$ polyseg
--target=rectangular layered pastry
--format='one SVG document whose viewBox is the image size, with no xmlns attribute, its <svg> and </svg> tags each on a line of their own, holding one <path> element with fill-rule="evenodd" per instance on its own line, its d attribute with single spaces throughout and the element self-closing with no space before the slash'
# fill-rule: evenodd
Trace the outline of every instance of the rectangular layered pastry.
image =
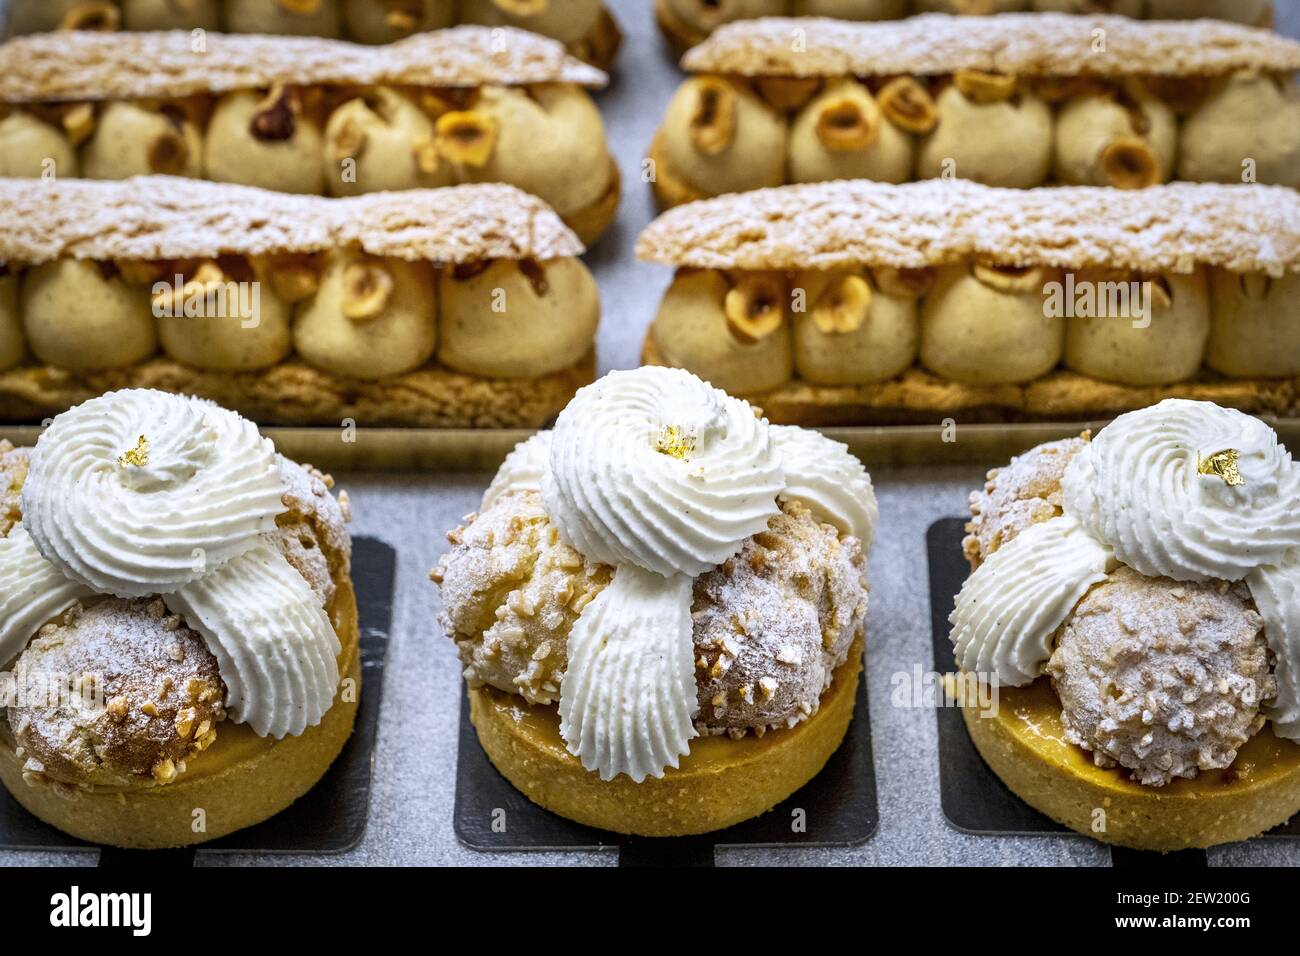
<svg viewBox="0 0 1300 956">
<path fill-rule="evenodd" d="M 871 424 L 1098 418 L 1177 397 L 1204 399 L 1258 414 L 1294 415 L 1300 397 L 1300 193 L 1279 186 L 1174 183 L 1138 192 L 1080 187 L 999 189 L 958 180 L 895 185 L 855 181 L 784 186 L 693 203 L 662 214 L 638 239 L 638 257 L 677 269 L 645 341 L 645 362 L 682 367 L 760 406 L 773 421 L 794 424 Z"/>
<path fill-rule="evenodd" d="M 107 391 L 149 387 L 208 398 L 266 424 L 537 428 L 553 417 L 594 374 L 593 344 L 599 315 L 599 291 L 581 260 L 582 243 L 543 202 L 513 187 L 488 183 L 328 200 L 169 177 L 142 177 L 118 182 L 0 180 L 0 420 L 38 421 Z"/>
<path fill-rule="evenodd" d="M 10 0 L 6 33 L 17 35 L 59 30 L 142 31 L 183 29 L 278 35 L 318 36 L 372 44 L 390 43 L 417 33 L 450 27 L 459 23 L 524 29 L 561 41 L 573 55 L 606 69 L 612 63 L 621 41 L 620 30 L 602 0 L 343 0 Z"/>
<path fill-rule="evenodd" d="M 654 195 L 662 205 L 789 183 L 860 179 L 897 183 L 925 179 L 967 179 L 995 186 L 1029 188 L 1050 183 L 1141 188 L 1174 180 L 1300 186 L 1300 95 L 1292 75 L 1300 66 L 1300 43 L 1263 30 L 1216 21 L 1146 22 L 1119 16 L 1016 14 L 983 18 L 933 14 L 896 22 L 858 23 L 816 18 L 771 18 L 730 23 L 684 56 L 683 66 L 693 74 L 677 89 L 651 147 Z"/>
<path fill-rule="evenodd" d="M 569 56 L 557 42 L 507 27 L 466 26 L 416 35 L 381 47 L 317 38 L 170 32 L 117 33 L 71 32 L 23 37 L 0 46 L 0 176 L 118 180 L 137 175 L 173 175 L 247 185 L 284 192 L 341 196 L 477 182 L 505 182 L 542 197 L 588 243 L 612 222 L 619 199 L 618 171 L 609 154 L 602 119 L 586 88 L 604 86 L 606 74 Z"/>
</svg>

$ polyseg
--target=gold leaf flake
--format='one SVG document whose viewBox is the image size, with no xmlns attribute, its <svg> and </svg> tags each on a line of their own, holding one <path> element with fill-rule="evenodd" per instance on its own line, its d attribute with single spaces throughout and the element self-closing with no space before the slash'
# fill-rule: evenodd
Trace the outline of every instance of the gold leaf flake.
<svg viewBox="0 0 1300 956">
<path fill-rule="evenodd" d="M 684 432 L 680 426 L 670 425 L 661 428 L 656 441 L 655 447 L 658 452 L 683 461 L 687 460 L 694 451 L 696 444 L 695 437 Z"/>
<path fill-rule="evenodd" d="M 146 436 L 140 435 L 137 440 L 135 447 L 123 453 L 119 458 L 119 464 L 124 467 L 129 466 L 143 467 L 148 464 L 149 456 L 149 442 Z"/>
<path fill-rule="evenodd" d="M 1226 449 L 1203 459 L 1198 452 L 1197 461 L 1197 470 L 1199 474 L 1216 476 L 1222 479 L 1228 486 L 1241 486 L 1245 484 L 1245 480 L 1238 470 L 1239 452 L 1234 449 Z"/>
</svg>

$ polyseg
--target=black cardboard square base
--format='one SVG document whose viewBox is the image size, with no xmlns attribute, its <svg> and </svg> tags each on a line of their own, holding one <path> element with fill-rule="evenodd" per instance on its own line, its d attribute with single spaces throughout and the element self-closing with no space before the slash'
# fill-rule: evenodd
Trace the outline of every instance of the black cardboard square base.
<svg viewBox="0 0 1300 956">
<path fill-rule="evenodd" d="M 455 832 L 462 843 L 473 849 L 496 851 L 581 850 L 619 849 L 620 865 L 711 865 L 717 847 L 838 847 L 859 845 L 875 834 L 879 820 L 865 671 L 858 682 L 854 718 L 842 743 L 816 778 L 768 813 L 722 831 L 693 838 L 637 838 L 584 826 L 552 813 L 532 803 L 497 771 L 482 749 L 469 718 L 468 698 L 462 694 L 454 817 Z M 792 832 L 792 823 L 798 810 L 802 810 L 805 832 Z"/>
<path fill-rule="evenodd" d="M 362 677 L 362 691 L 353 733 L 334 763 L 313 789 L 272 819 L 197 847 L 158 851 L 134 851 L 105 847 L 100 852 L 100 866 L 151 865 L 191 865 L 197 853 L 331 854 L 345 852 L 359 844 L 366 825 L 372 779 L 373 756 L 382 697 L 383 673 L 391 628 L 397 556 L 391 546 L 373 538 L 356 538 L 353 542 L 353 579 L 358 605 Z M 95 846 L 66 835 L 30 815 L 7 791 L 0 787 L 0 850 L 93 850 Z"/>
<path fill-rule="evenodd" d="M 939 748 L 941 803 L 945 818 L 959 831 L 977 835 L 1078 835 L 1032 808 L 1010 791 L 985 763 L 971 741 L 958 707 L 941 707 L 937 709 Z M 942 674 L 956 672 L 948 619 L 955 599 L 971 570 L 961 548 L 966 518 L 949 518 L 936 521 L 927 531 L 934 665 L 935 672 Z M 1205 867 L 1205 850 L 1190 850 L 1165 855 L 1112 847 L 1112 865 L 1119 867 Z M 1300 837 L 1300 814 L 1263 836 L 1268 837 Z"/>
</svg>

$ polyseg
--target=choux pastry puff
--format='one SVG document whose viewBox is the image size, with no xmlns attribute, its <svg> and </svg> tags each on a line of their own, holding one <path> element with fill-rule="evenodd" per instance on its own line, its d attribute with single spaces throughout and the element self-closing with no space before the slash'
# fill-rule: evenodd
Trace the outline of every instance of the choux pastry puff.
<svg viewBox="0 0 1300 956">
<path fill-rule="evenodd" d="M 1204 268 L 1189 274 L 1166 273 L 1155 276 L 1135 275 L 1121 271 L 1082 272 L 1077 281 L 1095 283 L 1116 281 L 1138 283 L 1144 308 L 1141 316 L 1070 317 L 1068 321 L 1065 350 L 1065 364 L 1074 371 L 1109 382 L 1135 386 L 1168 384 L 1193 378 L 1200 369 L 1210 328 L 1210 300 Z"/>
<path fill-rule="evenodd" d="M 438 337 L 440 362 L 454 369 L 474 375 L 498 378 L 519 378 L 544 375 L 574 366 L 589 351 L 599 320 L 600 306 L 598 289 L 591 274 L 577 259 L 560 259 L 544 262 L 525 260 L 498 260 L 442 270 L 439 280 L 440 320 Z"/>
<path fill-rule="evenodd" d="M 310 364 L 339 376 L 372 379 L 401 374 L 422 366 L 434 352 L 436 341 L 436 285 L 431 263 L 374 258 L 348 248 L 326 254 L 318 291 L 299 307 L 293 326 L 294 347 Z"/>
<path fill-rule="evenodd" d="M 665 294 L 651 330 L 654 342 L 667 364 L 688 368 L 719 388 L 751 394 L 775 388 L 791 380 L 794 365 L 787 283 L 779 273 L 736 273 L 733 277 L 718 271 L 681 269 Z"/>
<path fill-rule="evenodd" d="M 1053 140 L 1052 111 L 1040 97 L 1018 83 L 1015 77 L 964 69 L 954 75 L 953 82 L 936 97 L 937 121 L 933 130 L 920 142 L 917 165 L 917 178 L 964 178 L 995 186 L 1027 188 L 1043 184 L 1051 168 Z"/>
</svg>

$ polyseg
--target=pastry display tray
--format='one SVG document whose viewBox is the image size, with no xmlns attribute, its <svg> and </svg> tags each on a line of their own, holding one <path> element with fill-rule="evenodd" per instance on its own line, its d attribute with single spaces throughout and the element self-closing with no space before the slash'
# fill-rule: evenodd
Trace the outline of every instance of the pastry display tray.
<svg viewBox="0 0 1300 956">
<path fill-rule="evenodd" d="M 937 707 L 941 806 L 948 823 L 966 834 L 994 836 L 1017 835 L 1073 836 L 1074 832 L 1043 815 L 1012 793 L 983 761 L 970 738 L 960 711 L 957 707 Z M 955 597 L 970 572 L 961 547 L 966 519 L 954 517 L 936 521 L 926 533 L 935 673 L 956 673 L 948 619 Z M 1117 866 L 1207 866 L 1204 850 L 1191 850 L 1163 855 L 1112 847 L 1112 862 Z M 1300 814 L 1261 838 L 1300 839 Z"/>
<path fill-rule="evenodd" d="M 355 432 L 337 428 L 264 427 L 261 432 L 273 439 L 279 451 L 294 460 L 309 462 L 319 468 L 338 471 L 479 472 L 495 470 L 512 448 L 532 432 L 512 429 L 445 429 L 357 428 Z M 830 427 L 821 429 L 826 435 L 843 442 L 870 467 L 914 465 L 966 465 L 999 462 L 1043 442 L 1076 436 L 1086 429 L 1099 430 L 1106 421 L 1090 421 L 995 424 L 957 424 L 950 429 L 938 424 L 929 426 Z M 1291 449 L 1300 449 L 1300 418 L 1264 418 Z M 41 432 L 38 426 L 0 426 L 0 437 L 19 445 L 33 445 Z"/>
<path fill-rule="evenodd" d="M 853 720 L 841 745 L 816 777 L 766 814 L 727 829 L 701 836 L 670 838 L 636 838 L 574 823 L 532 803 L 496 770 L 481 747 L 470 719 L 467 695 L 461 695 L 454 815 L 454 829 L 461 843 L 475 850 L 506 851 L 553 850 L 618 850 L 619 866 L 713 866 L 715 848 L 746 847 L 798 848 L 855 846 L 868 840 L 878 830 L 879 813 L 865 672 L 858 683 Z M 803 826 L 795 833 L 795 820 Z"/>
<path fill-rule="evenodd" d="M 396 553 L 392 547 L 374 538 L 360 537 L 353 540 L 353 579 L 358 601 L 362 678 L 362 691 L 353 734 L 331 767 L 313 789 L 279 814 L 262 823 L 196 847 L 171 850 L 126 850 L 108 847 L 100 849 L 99 866 L 190 866 L 198 855 L 218 853 L 280 854 L 334 854 L 349 851 L 361 842 L 368 816 L 375 748 L 382 698 L 384 668 L 389 646 L 396 575 Z M 95 846 L 62 833 L 31 815 L 0 787 L 0 850 L 95 850 Z"/>
</svg>

